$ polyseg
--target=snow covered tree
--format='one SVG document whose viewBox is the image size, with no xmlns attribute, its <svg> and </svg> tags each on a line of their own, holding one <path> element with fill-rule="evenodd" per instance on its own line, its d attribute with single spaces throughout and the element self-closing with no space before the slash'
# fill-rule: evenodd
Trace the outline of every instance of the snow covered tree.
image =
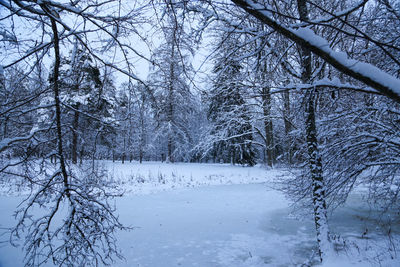
<svg viewBox="0 0 400 267">
<path fill-rule="evenodd" d="M 259 109 L 258 113 L 255 117 L 255 120 L 262 122 L 260 126 L 256 123 L 252 123 L 254 128 L 263 141 L 264 147 L 264 159 L 266 164 L 271 168 L 275 162 L 278 152 L 276 148 L 277 139 L 274 133 L 273 106 L 274 100 L 271 92 L 273 84 L 281 82 L 272 68 L 274 65 L 271 58 L 272 57 L 278 54 L 278 52 L 271 52 L 275 49 L 271 47 L 271 38 L 265 37 L 270 34 L 261 23 L 251 21 L 251 24 L 255 24 L 255 28 L 260 32 L 260 37 L 254 40 L 253 45 L 248 49 L 255 52 L 254 56 L 249 57 L 249 74 L 246 81 L 251 84 L 253 98 L 254 98 Z M 252 39 L 251 35 L 248 39 Z"/>
<path fill-rule="evenodd" d="M 194 109 L 194 98 L 189 86 L 189 81 L 191 74 L 191 66 L 189 62 L 192 52 L 191 41 L 185 30 L 185 19 L 184 14 L 180 8 L 173 3 L 168 2 L 165 8 L 165 17 L 160 20 L 161 29 L 163 34 L 164 41 L 155 51 L 152 59 L 155 63 L 149 77 L 149 83 L 156 101 L 155 105 L 156 111 L 157 130 L 157 135 L 161 137 L 164 149 L 159 154 L 166 154 L 166 162 L 182 161 L 186 161 L 190 160 L 190 149 L 192 145 L 192 141 L 190 133 L 188 129 L 189 121 Z"/>
<path fill-rule="evenodd" d="M 239 164 L 252 166 L 256 164 L 255 154 L 255 150 L 252 143 L 253 139 L 253 131 L 249 108 L 243 97 L 243 88 L 240 83 L 243 76 L 241 72 L 242 67 L 240 63 L 237 59 L 239 51 L 235 51 L 240 48 L 237 42 L 236 36 L 228 36 L 219 47 L 219 56 L 214 59 L 214 75 L 213 86 L 209 94 L 209 101 L 208 118 L 211 123 L 209 145 L 213 145 L 211 153 L 217 158 L 233 164 Z"/>
<path fill-rule="evenodd" d="M 118 220 L 109 199 L 120 194 L 110 187 L 106 188 L 109 183 L 106 179 L 107 175 L 98 168 L 80 168 L 69 166 L 67 139 L 71 120 L 66 118 L 66 110 L 75 110 L 62 99 L 69 96 L 65 93 L 60 75 L 62 60 L 61 51 L 71 50 L 69 45 L 78 41 L 96 61 L 103 65 L 120 70 L 125 65 L 132 64 L 126 60 L 117 65 L 113 63 L 112 53 L 115 47 L 123 54 L 128 50 L 135 51 L 134 47 L 127 43 L 123 44 L 119 39 L 136 26 L 136 21 L 141 19 L 142 6 L 139 13 L 133 8 L 125 9 L 120 1 L 102 1 L 90 2 L 84 1 L 66 2 L 13 0 L 0 2 L 2 18 L 0 25 L 0 36 L 4 36 L 1 56 L 2 68 L 6 72 L 15 67 L 25 70 L 25 79 L 19 80 L 19 87 L 25 87 L 22 80 L 34 81 L 33 70 L 40 68 L 44 62 L 54 62 L 52 66 L 47 66 L 51 73 L 50 83 L 46 83 L 41 79 L 37 84 L 41 87 L 30 96 L 20 98 L 18 109 L 5 110 L 5 117 L 15 110 L 25 115 L 37 116 L 37 110 L 44 110 L 48 114 L 49 121 L 40 123 L 30 122 L 12 137 L 1 139 L 0 151 L 6 153 L 17 146 L 26 147 L 26 152 L 17 160 L 12 159 L 4 161 L 0 170 L 2 176 L 19 178 L 22 184 L 28 184 L 31 194 L 21 204 L 16 212 L 17 225 L 11 232 L 11 241 L 24 237 L 25 261 L 26 266 L 36 266 L 49 262 L 61 266 L 110 264 L 115 258 L 120 256 L 115 237 L 116 231 L 126 229 Z M 41 153 L 30 158 L 26 155 L 32 155 L 30 144 L 42 148 Z M 33 99 L 43 98 L 39 107 L 31 106 Z M 39 216 L 33 212 L 42 207 L 43 213 Z M 135 78 L 129 68 L 124 73 Z M 102 42 L 88 42 L 94 38 Z M 50 163 L 52 157 L 56 157 L 56 162 Z"/>
<path fill-rule="evenodd" d="M 372 65 L 355 59 L 351 59 L 342 52 L 338 52 L 333 50 L 327 40 L 316 34 L 308 28 L 303 28 L 296 29 L 291 26 L 286 26 L 284 22 L 275 21 L 269 14 L 274 14 L 280 18 L 287 19 L 291 15 L 286 16 L 281 13 L 276 11 L 268 2 L 260 3 L 256 1 L 238 0 L 231 1 L 267 25 L 275 30 L 280 34 L 300 45 L 305 47 L 312 52 L 339 71 L 353 78 L 378 91 L 382 94 L 398 102 L 400 101 L 399 95 L 395 89 L 399 82 L 399 80 L 383 70 Z M 303 26 L 321 25 L 322 26 L 331 27 L 332 21 L 338 21 L 347 25 L 350 29 L 355 30 L 359 33 L 357 40 L 367 41 L 375 45 L 380 52 L 389 57 L 391 61 L 398 65 L 396 58 L 393 56 L 393 52 L 397 50 L 396 46 L 382 42 L 374 38 L 370 38 L 363 29 L 359 29 L 343 18 L 352 13 L 359 11 L 366 5 L 367 1 L 363 1 L 350 6 L 344 13 L 343 10 L 331 11 L 327 10 L 321 5 L 313 5 L 316 9 L 329 16 L 326 25 L 320 23 L 317 17 L 315 20 L 302 21 Z M 338 27 L 334 27 L 334 31 L 342 33 L 347 36 L 354 36 L 351 30 L 346 31 Z M 389 12 L 395 16 L 399 12 Z M 335 6 L 337 10 L 343 6 Z M 389 8 L 394 6 L 389 3 Z M 271 12 L 267 14 L 264 10 Z M 388 84 L 387 80 L 391 81 Z M 378 73 L 379 75 L 373 74 Z"/>
<path fill-rule="evenodd" d="M 32 80 L 25 71 L 17 67 L 5 70 L 1 75 L 0 79 L 1 83 L 0 88 L 0 115 L 0 139 L 7 144 L 7 140 L 11 141 L 14 137 L 23 135 L 32 130 L 35 119 L 33 113 L 41 108 L 39 104 L 39 98 L 44 90 L 40 86 L 43 82 L 42 77 L 35 76 Z M 1 147 L 0 152 L 7 151 L 7 157 L 24 156 L 27 151 L 27 146 L 31 147 L 29 154 L 33 153 L 34 149 L 34 145 L 29 145 L 29 138 L 23 140 L 19 145 L 16 139 L 16 143 L 12 142 L 11 147 Z M 2 156 L 6 155 L 2 152 Z"/>
<path fill-rule="evenodd" d="M 117 96 L 116 118 L 118 125 L 116 132 L 117 146 L 117 150 L 122 152 L 121 158 L 123 162 L 125 159 L 124 155 L 129 156 L 129 160 L 139 160 L 140 164 L 145 158 L 149 160 L 152 144 L 152 134 L 154 130 L 154 119 L 152 116 L 152 102 L 143 86 L 139 84 L 124 83 L 118 91 Z"/>
<path fill-rule="evenodd" d="M 331 250 L 329 228 L 327 218 L 326 189 L 323 175 L 322 162 L 319 149 L 318 135 L 316 123 L 316 113 L 315 109 L 316 99 L 316 90 L 313 88 L 307 90 L 304 96 L 305 108 L 305 130 L 308 158 L 309 175 L 311 179 L 311 188 L 314 213 L 314 219 L 316 228 L 318 245 L 319 245 L 319 254 L 321 262 L 326 256 L 328 256 Z M 301 75 L 301 79 L 304 84 L 311 83 L 312 81 L 312 59 L 311 52 L 305 47 L 300 47 L 299 51 L 300 57 Z M 297 0 L 298 11 L 300 20 L 305 21 L 309 21 L 309 12 L 305 0 Z"/>
<path fill-rule="evenodd" d="M 327 224 L 327 209 L 344 202 L 355 186 L 362 184 L 369 187 L 368 201 L 378 203 L 383 211 L 399 206 L 399 137 L 398 133 L 400 89 L 400 3 L 391 0 L 361 1 L 282 1 L 260 0 L 204 1 L 156 1 L 127 3 L 122 1 L 74 1 L 69 3 L 49 1 L 10 0 L 0 1 L 2 18 L 0 22 L 1 49 L 0 84 L 0 170 L 2 178 L 19 177 L 33 191 L 17 214 L 18 224 L 12 234 L 16 238 L 26 230 L 27 265 L 37 265 L 50 261 L 57 265 L 110 264 L 114 256 L 119 256 L 114 234 L 118 229 L 123 229 L 107 200 L 116 194 L 109 188 L 104 188 L 106 174 L 96 167 L 83 169 L 76 165 L 79 155 L 99 158 L 121 153 L 123 159 L 136 152 L 140 162 L 147 156 L 159 160 L 164 154 L 168 162 L 198 160 L 200 155 L 193 153 L 192 147 L 201 141 L 206 154 L 223 161 L 253 166 L 257 161 L 255 143 L 264 148 L 268 165 L 273 166 L 275 161 L 306 167 L 294 180 L 288 182 L 287 192 L 295 201 L 307 198 L 313 207 L 321 260 L 329 253 L 329 230 Z M 200 39 L 205 29 L 215 22 L 220 25 L 212 30 L 219 35 L 213 54 L 214 65 L 206 112 L 193 92 L 192 70 L 189 62 L 193 53 L 193 37 Z M 142 32 L 152 10 L 155 18 L 150 28 L 160 30 L 153 35 L 163 41 L 157 41 L 151 57 L 152 68 L 147 85 L 132 73 L 137 58 L 147 59 L 137 48 L 136 42 L 152 43 Z M 126 92 L 119 91 L 116 102 L 111 69 L 120 71 L 131 79 Z M 31 211 L 37 207 L 47 207 L 45 215 L 37 218 Z M 210 128 L 204 137 L 198 129 L 199 121 Z M 204 16 L 201 22 L 189 17 L 189 13 Z M 62 57 L 61 51 L 74 51 L 67 57 Z M 54 218 L 61 218 L 63 223 L 56 224 Z M 118 124 L 111 124 L 114 118 L 118 118 Z M 140 85 L 130 86 L 135 79 Z M 30 25 L 28 31 L 20 25 Z"/>
<path fill-rule="evenodd" d="M 112 109 L 112 96 L 114 92 L 109 92 L 110 88 L 112 91 L 112 85 L 107 87 L 107 83 L 103 84 L 99 68 L 92 63 L 94 63 L 88 52 L 79 45 L 76 40 L 73 50 L 68 58 L 62 58 L 60 68 L 60 86 L 62 103 L 66 108 L 66 112 L 70 113 L 71 121 L 71 146 L 70 148 L 72 163 L 76 164 L 78 157 L 78 146 L 82 158 L 84 154 L 85 148 L 84 142 L 89 143 L 89 136 L 83 136 L 84 133 L 93 132 L 100 128 L 100 124 L 109 123 L 111 119 Z"/>
<path fill-rule="evenodd" d="M 317 102 L 317 90 L 328 90 L 333 88 L 346 90 L 345 88 L 362 91 L 364 90 L 355 80 L 348 80 L 352 85 L 347 86 L 339 80 L 343 81 L 343 75 L 338 74 L 329 64 L 339 71 L 377 90 L 381 93 L 398 102 L 399 98 L 395 88 L 399 81 L 392 76 L 387 74 L 398 68 L 398 63 L 395 56 L 398 50 L 393 38 L 386 39 L 368 31 L 363 25 L 363 21 L 369 21 L 363 14 L 368 14 L 370 9 L 366 7 L 366 1 L 358 3 L 348 2 L 334 2 L 330 3 L 324 2 L 313 3 L 304 1 L 297 1 L 300 22 L 293 21 L 294 17 L 288 12 L 289 8 L 281 9 L 279 5 L 270 5 L 269 1 L 234 1 L 233 2 L 278 32 L 301 46 L 300 51 L 302 71 L 302 84 L 309 84 L 302 87 L 307 89 L 305 101 L 306 109 L 306 126 L 308 153 L 311 167 L 310 171 L 314 181 L 313 189 L 314 203 L 319 202 L 316 208 L 321 210 L 320 215 L 326 217 L 323 212 L 326 208 L 326 197 L 332 197 L 343 189 L 349 189 L 353 186 L 333 182 L 330 178 L 337 176 L 358 176 L 360 172 L 348 172 L 344 174 L 338 166 L 328 173 L 335 174 L 323 182 L 318 177 L 322 177 L 322 167 L 318 154 L 318 141 L 316 133 L 316 116 L 315 109 Z M 385 57 L 385 61 L 375 62 L 374 66 L 348 58 L 348 54 L 364 61 L 372 62 L 368 56 L 370 51 L 378 52 Z M 393 8 L 393 4 L 384 0 L 376 10 L 383 10 L 388 7 L 393 11 L 386 12 L 392 17 L 389 21 L 395 17 L 396 12 Z M 311 67 L 311 55 L 309 51 L 313 52 L 323 60 L 315 61 L 314 66 L 317 71 L 312 76 Z M 364 46 L 362 57 L 353 54 L 354 48 Z M 325 169 L 335 166 L 329 157 L 325 162 L 329 164 Z M 337 152 L 326 144 L 327 154 Z M 328 83 L 332 78 L 333 74 L 340 78 L 335 82 Z M 335 140 L 339 143 L 344 143 L 332 137 L 325 139 L 330 141 Z M 307 5 L 312 7 L 313 13 L 307 12 Z M 325 237 L 318 239 L 322 241 L 330 237 L 323 233 Z M 328 77 L 328 82 L 316 81 Z M 338 50 L 346 51 L 347 55 L 336 52 Z M 330 195 L 322 196 L 327 192 L 324 188 L 328 189 Z M 393 28 L 392 34 L 398 32 Z M 321 106 L 326 104 L 318 101 Z M 380 70 L 386 70 L 388 73 L 383 72 Z M 320 249 L 324 249 L 321 243 Z"/>
</svg>

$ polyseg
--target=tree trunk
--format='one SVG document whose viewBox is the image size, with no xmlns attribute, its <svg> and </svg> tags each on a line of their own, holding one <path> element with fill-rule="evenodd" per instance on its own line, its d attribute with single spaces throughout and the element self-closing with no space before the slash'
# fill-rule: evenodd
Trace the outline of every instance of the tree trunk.
<svg viewBox="0 0 400 267">
<path fill-rule="evenodd" d="M 213 148 L 212 153 L 213 163 L 217 163 L 217 153 L 216 148 L 217 150 L 215 143 L 213 143 Z"/>
<path fill-rule="evenodd" d="M 330 246 L 329 229 L 327 219 L 327 209 L 325 195 L 325 186 L 323 176 L 321 159 L 319 153 L 316 128 L 315 119 L 315 111 L 314 107 L 315 101 L 315 92 L 311 89 L 308 93 L 306 106 L 306 136 L 309 159 L 309 165 L 312 182 L 312 197 L 314 209 L 314 217 L 317 234 L 317 239 L 319 246 L 319 252 L 320 260 L 322 261 L 324 257 L 328 252 Z"/>
<path fill-rule="evenodd" d="M 175 67 L 174 63 L 175 55 L 175 46 L 177 30 L 177 25 L 175 23 L 172 31 L 171 42 L 171 57 L 169 65 L 169 72 L 170 78 L 169 76 L 168 95 L 167 120 L 168 124 L 168 138 L 167 143 L 168 141 L 167 148 L 167 162 L 174 162 L 173 156 L 174 148 L 173 132 L 174 112 L 174 107 L 175 75 Z"/>
<path fill-rule="evenodd" d="M 169 162 L 173 162 L 173 138 L 172 134 L 173 128 L 172 130 L 173 114 L 173 89 L 174 91 L 173 85 L 172 76 L 169 87 L 168 99 L 167 116 L 168 127 L 167 146 L 167 158 L 166 160 L 169 164 Z M 170 69 L 170 73 L 171 77 L 174 72 L 174 68 L 172 63 L 171 62 Z M 175 49 L 172 49 L 172 55 L 174 55 L 173 50 Z"/>
<path fill-rule="evenodd" d="M 275 161 L 274 145 L 273 130 L 273 126 L 271 116 L 271 98 L 270 89 L 266 87 L 264 87 L 262 93 L 262 104 L 264 119 L 263 117 L 265 131 L 266 151 L 267 158 L 266 158 L 268 166 L 272 167 Z"/>
<path fill-rule="evenodd" d="M 260 68 L 261 73 L 260 78 L 262 85 L 261 91 L 261 95 L 263 114 L 263 119 L 265 134 L 265 140 L 264 160 L 266 164 L 271 168 L 275 162 L 275 152 L 273 130 L 273 125 L 271 115 L 271 98 L 270 89 L 268 85 L 270 77 L 268 74 L 268 67 L 267 63 L 265 59 L 265 50 L 261 50 L 258 56 L 258 61 Z M 264 45 L 268 43 L 267 39 L 264 36 L 261 40 L 261 44 Z M 260 25 L 261 29 L 259 30 L 264 31 L 264 25 Z"/>
<path fill-rule="evenodd" d="M 7 138 L 8 134 L 8 122 L 9 118 L 7 115 L 4 120 L 3 135 L 3 139 Z"/>
<path fill-rule="evenodd" d="M 123 147 L 123 152 L 121 158 L 122 164 L 124 164 L 126 155 L 126 131 L 124 131 Z"/>
<path fill-rule="evenodd" d="M 312 197 L 314 209 L 314 218 L 317 235 L 317 240 L 319 248 L 319 254 L 321 262 L 329 252 L 330 248 L 329 230 L 327 218 L 327 208 L 325 196 L 325 186 L 323 176 L 321 159 L 319 153 L 315 115 L 315 89 L 312 89 L 306 92 L 306 137 L 309 161 L 309 166 L 312 183 Z M 302 79 L 303 83 L 309 83 L 312 76 L 311 61 L 312 63 L 311 52 L 307 49 L 301 46 L 300 50 L 302 71 Z M 306 4 L 306 0 L 297 0 L 299 16 L 302 21 L 308 21 L 308 10 Z"/>
<path fill-rule="evenodd" d="M 237 161 L 236 160 L 236 150 L 234 146 L 231 146 L 231 164 L 234 165 L 235 165 Z"/>
<path fill-rule="evenodd" d="M 140 125 L 141 129 L 140 134 L 140 138 L 139 155 L 139 163 L 141 164 L 143 160 L 144 153 L 145 139 L 145 131 L 144 116 L 144 112 L 143 109 L 140 113 Z M 144 104 L 144 99 L 143 102 Z"/>
<path fill-rule="evenodd" d="M 173 129 L 172 130 L 173 114 L 173 99 L 172 101 L 173 95 L 173 85 L 171 84 L 169 88 L 168 110 L 167 117 L 168 123 L 167 150 L 167 157 L 166 161 L 169 162 L 173 162 L 173 137 L 172 133 Z M 173 70 L 173 67 L 170 68 Z"/>
<path fill-rule="evenodd" d="M 169 162 L 173 162 L 173 133 L 172 135 L 173 127 L 172 125 L 173 121 L 173 81 L 171 81 L 169 86 L 168 105 L 167 117 L 168 125 L 168 134 L 167 139 L 168 137 L 167 144 L 167 157 L 166 161 Z M 171 64 L 170 70 L 173 74 L 174 69 L 171 62 Z"/>
<path fill-rule="evenodd" d="M 74 105 L 75 112 L 74 110 L 74 117 L 72 125 L 72 152 L 71 150 L 72 156 L 72 162 L 73 164 L 77 164 L 78 153 L 77 152 L 78 138 L 78 134 L 79 116 L 79 111 L 80 103 L 78 103 Z"/>
<path fill-rule="evenodd" d="M 83 144 L 80 151 L 80 165 L 82 165 L 83 161 L 84 153 L 84 149 Z"/>
<path fill-rule="evenodd" d="M 173 143 L 172 145 L 173 141 L 171 135 L 169 135 L 168 138 L 167 153 L 167 157 L 166 162 L 168 163 L 172 163 L 173 161 L 172 152 L 173 154 Z"/>
<path fill-rule="evenodd" d="M 288 164 L 291 165 L 293 162 L 293 151 L 292 147 L 290 143 L 290 136 L 289 136 L 292 129 L 292 127 L 291 123 L 289 119 L 290 113 L 290 98 L 289 91 L 285 91 L 284 93 L 283 91 L 283 105 L 284 103 L 283 116 L 285 133 L 286 153 L 286 159 Z"/>
<path fill-rule="evenodd" d="M 65 193 L 67 198 L 70 199 L 71 195 L 70 194 L 70 187 L 68 175 L 65 162 L 63 146 L 61 116 L 61 106 L 59 94 L 59 78 L 60 60 L 59 39 L 57 27 L 55 19 L 50 18 L 52 29 L 54 41 L 55 62 L 54 67 L 54 75 L 53 88 L 55 104 L 56 131 L 57 147 L 57 155 L 59 159 L 60 163 L 60 167 Z"/>
</svg>

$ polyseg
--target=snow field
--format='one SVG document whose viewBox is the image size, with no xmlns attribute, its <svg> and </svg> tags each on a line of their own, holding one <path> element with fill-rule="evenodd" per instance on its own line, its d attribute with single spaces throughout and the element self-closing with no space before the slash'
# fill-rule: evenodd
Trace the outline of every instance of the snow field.
<svg viewBox="0 0 400 267">
<path fill-rule="evenodd" d="M 126 194 L 147 194 L 181 188 L 217 185 L 242 184 L 252 184 L 256 183 L 271 182 L 276 176 L 289 175 L 281 170 L 270 169 L 268 170 L 264 167 L 260 165 L 251 168 L 226 164 L 210 164 L 188 163 L 177 163 L 171 164 L 156 162 L 145 162 L 141 164 L 134 162 L 131 163 L 127 162 L 123 163 L 119 162 L 104 161 L 102 165 L 107 169 L 110 179 L 120 185 Z"/>
<path fill-rule="evenodd" d="M 237 166 L 214 164 L 171 164 L 148 162 L 143 164 L 102 162 L 109 173 L 111 178 L 125 190 L 126 194 L 122 197 L 115 200 L 118 214 L 122 223 L 133 228 L 131 231 L 118 233 L 119 246 L 126 260 L 114 262 L 113 267 L 137 266 L 159 267 L 170 266 L 238 267 L 285 266 L 302 266 L 307 262 L 315 266 L 329 267 L 334 266 L 382 266 L 391 267 L 400 266 L 400 262 L 394 251 L 389 251 L 390 245 L 388 239 L 379 235 L 374 222 L 381 215 L 371 213 L 357 194 L 353 195 L 345 206 L 337 210 L 330 219 L 331 230 L 346 240 L 345 250 L 339 255 L 334 255 L 321 265 L 316 262 L 316 250 L 315 229 L 312 218 L 307 216 L 299 218 L 292 215 L 289 203 L 281 192 L 274 190 L 271 186 L 274 179 L 290 174 L 282 170 L 272 170 L 258 166 L 249 168 Z M 2 195 L 0 199 L 0 227 L 11 227 L 15 222 L 12 215 L 23 196 Z M 15 248 L 4 242 L 0 248 L 0 267 L 23 266 L 23 253 L 20 247 Z M 399 238 L 399 229 L 393 229 L 393 239 Z M 369 232 L 363 235 L 367 227 Z M 2 236 L 3 241 L 8 236 Z"/>
</svg>

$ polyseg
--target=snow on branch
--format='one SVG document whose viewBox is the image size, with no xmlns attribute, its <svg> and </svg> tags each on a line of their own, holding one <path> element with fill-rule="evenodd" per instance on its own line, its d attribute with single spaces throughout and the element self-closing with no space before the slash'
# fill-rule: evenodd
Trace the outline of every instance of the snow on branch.
<svg viewBox="0 0 400 267">
<path fill-rule="evenodd" d="M 323 78 L 312 83 L 302 84 L 297 83 L 293 84 L 291 83 L 285 86 L 281 87 L 275 87 L 271 92 L 271 94 L 281 93 L 285 91 L 294 89 L 299 90 L 309 89 L 316 88 L 329 88 L 336 89 L 349 90 L 367 93 L 376 94 L 381 94 L 380 92 L 374 89 L 369 87 L 355 86 L 349 83 L 342 83 L 339 79 L 335 78 L 333 79 Z"/>
<path fill-rule="evenodd" d="M 270 16 L 270 12 L 266 11 L 264 6 L 252 0 L 232 0 L 232 2 L 244 9 L 244 10 L 289 39 L 305 47 L 341 72 L 375 89 L 384 95 L 395 101 L 400 103 L 400 80 L 378 68 L 370 64 L 349 58 L 344 52 L 334 51 L 329 45 L 328 41 L 316 34 L 311 29 L 305 28 L 300 28 L 296 29 L 284 26 Z"/>
<path fill-rule="evenodd" d="M 25 136 L 9 138 L 4 138 L 4 139 L 0 141 L 0 153 L 7 149 L 10 145 L 14 144 L 19 142 L 26 141 L 30 140 L 34 135 L 37 132 L 33 132 L 26 136 Z"/>
</svg>

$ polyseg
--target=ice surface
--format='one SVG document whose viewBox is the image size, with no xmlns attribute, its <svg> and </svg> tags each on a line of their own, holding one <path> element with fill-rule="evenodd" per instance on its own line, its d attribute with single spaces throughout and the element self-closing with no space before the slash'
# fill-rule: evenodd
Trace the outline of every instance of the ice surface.
<svg viewBox="0 0 400 267">
<path fill-rule="evenodd" d="M 106 162 L 106 166 L 119 182 L 125 184 L 129 194 L 115 201 L 121 221 L 126 225 L 134 227 L 132 231 L 119 233 L 118 238 L 120 247 L 126 259 L 115 263 L 113 266 L 147 266 L 151 267 L 176 266 L 255 266 L 300 266 L 309 259 L 316 247 L 314 224 L 311 217 L 296 219 L 291 215 L 290 204 L 281 193 L 270 188 L 271 180 L 280 175 L 288 175 L 283 171 L 265 169 L 259 166 L 250 168 L 216 164 L 174 164 L 148 163 L 141 165 L 134 163 L 116 163 Z M 359 252 L 349 249 L 340 256 L 333 257 L 322 266 L 378 266 L 371 259 L 386 243 L 377 237 L 375 229 L 371 229 L 367 236 L 362 236 L 366 226 L 370 227 L 366 218 L 368 213 L 359 197 L 353 197 L 347 206 L 337 211 L 332 218 L 332 229 L 341 233 L 352 244 L 357 241 Z M 12 214 L 21 197 L 1 196 L 0 200 L 0 227 L 12 226 L 13 222 Z M 0 267 L 22 266 L 23 254 L 19 248 L 14 248 L 6 243 L 0 249 Z M 138 173 L 151 180 L 159 174 L 164 177 L 166 183 L 148 182 L 136 182 L 130 179 Z M 383 266 L 399 266 L 399 260 L 382 260 Z M 184 186 L 188 181 L 191 186 Z"/>
</svg>

